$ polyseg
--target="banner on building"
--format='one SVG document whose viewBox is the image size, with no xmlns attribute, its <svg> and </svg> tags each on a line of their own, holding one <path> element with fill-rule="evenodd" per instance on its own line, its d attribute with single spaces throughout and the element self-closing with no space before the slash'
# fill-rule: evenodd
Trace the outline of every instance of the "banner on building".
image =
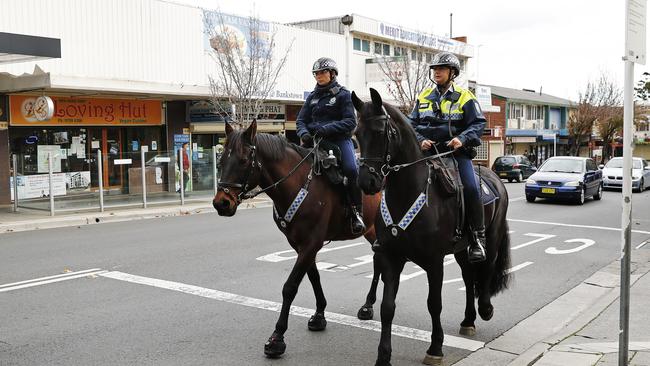
<svg viewBox="0 0 650 366">
<path fill-rule="evenodd" d="M 163 121 L 162 116 L 162 102 L 154 100 L 110 99 L 77 97 L 52 97 L 54 111 L 50 119 L 42 120 L 38 119 L 34 109 L 38 96 L 18 95 L 11 95 L 9 99 L 10 109 L 10 125 L 15 126 L 73 126 L 77 125 L 88 126 L 160 125 Z"/>
</svg>

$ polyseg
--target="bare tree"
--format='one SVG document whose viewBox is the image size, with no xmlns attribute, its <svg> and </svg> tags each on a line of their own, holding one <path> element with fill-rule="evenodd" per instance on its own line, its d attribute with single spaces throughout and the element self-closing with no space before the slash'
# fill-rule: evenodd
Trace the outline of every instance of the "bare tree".
<svg viewBox="0 0 650 366">
<path fill-rule="evenodd" d="M 203 15 L 205 31 L 208 37 L 211 49 L 211 55 L 216 67 L 216 75 L 209 75 L 210 88 L 213 102 L 223 115 L 228 117 L 236 123 L 243 123 L 258 117 L 262 104 L 270 95 L 285 65 L 293 43 L 291 42 L 283 53 L 276 57 L 276 35 L 271 23 L 264 22 L 252 16 L 245 18 L 224 14 L 218 11 L 204 11 Z M 224 105 L 223 101 L 229 102 Z"/>
<path fill-rule="evenodd" d="M 595 129 L 599 132 L 604 141 L 610 141 L 620 129 L 618 126 L 619 120 L 622 122 L 622 90 L 603 73 L 598 80 L 594 82 L 590 81 L 585 88 L 579 95 L 578 103 L 574 112 L 569 118 L 568 125 L 568 132 L 571 137 L 570 154 L 578 157 L 583 141 L 590 136 Z M 607 156 L 604 151 L 602 156 Z"/>
<path fill-rule="evenodd" d="M 410 112 L 416 103 L 419 94 L 430 82 L 428 77 L 429 73 L 428 64 L 425 59 L 425 50 L 423 43 L 411 49 L 402 48 L 403 55 L 392 57 L 374 57 L 379 68 L 386 78 L 386 86 L 389 93 L 397 102 L 400 109 L 406 113 Z"/>
<path fill-rule="evenodd" d="M 642 79 L 638 80 L 637 87 L 634 88 L 637 98 L 641 100 L 646 101 L 650 100 L 650 73 L 645 71 L 642 75 Z"/>
</svg>

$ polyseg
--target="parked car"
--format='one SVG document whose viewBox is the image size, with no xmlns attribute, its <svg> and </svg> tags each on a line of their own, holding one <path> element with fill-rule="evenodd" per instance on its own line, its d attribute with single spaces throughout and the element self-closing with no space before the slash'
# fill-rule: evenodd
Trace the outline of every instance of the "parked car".
<svg viewBox="0 0 650 366">
<path fill-rule="evenodd" d="M 492 169 L 501 179 L 506 179 L 510 182 L 514 181 L 521 182 L 536 172 L 537 168 L 532 164 L 526 156 L 522 155 L 505 155 L 497 158 L 493 164 Z"/>
<path fill-rule="evenodd" d="M 592 197 L 596 200 L 600 200 L 602 196 L 603 185 L 602 180 L 602 171 L 598 169 L 595 163 L 592 159 L 583 157 L 573 157 L 563 156 L 561 157 L 552 157 L 545 161 L 538 171 L 527 180 L 525 186 L 525 194 L 527 202 L 534 202 L 536 198 L 564 199 L 568 199 L 580 205 L 582 205 L 587 197 Z"/>
<path fill-rule="evenodd" d="M 600 166 L 603 172 L 603 186 L 605 189 L 612 188 L 622 188 L 623 180 L 622 174 L 623 168 L 623 157 L 617 157 L 612 159 L 605 165 Z M 643 192 L 650 184 L 650 163 L 644 159 L 636 157 L 633 157 L 632 170 L 632 187 L 637 192 Z"/>
</svg>

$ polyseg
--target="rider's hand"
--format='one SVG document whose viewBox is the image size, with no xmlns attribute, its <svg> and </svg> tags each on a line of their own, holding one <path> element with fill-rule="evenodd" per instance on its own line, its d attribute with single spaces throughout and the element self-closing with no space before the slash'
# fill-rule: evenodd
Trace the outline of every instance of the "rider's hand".
<svg viewBox="0 0 650 366">
<path fill-rule="evenodd" d="M 456 137 L 455 136 L 447 145 L 447 146 L 452 148 L 455 150 L 463 146 L 463 143 Z"/>
<path fill-rule="evenodd" d="M 325 134 L 325 128 L 321 126 L 317 128 L 314 134 L 314 137 L 318 138 L 322 138 L 326 137 Z"/>
<path fill-rule="evenodd" d="M 309 146 L 313 144 L 313 138 L 311 134 L 307 133 L 303 134 L 300 139 L 301 141 L 303 146 Z"/>
<path fill-rule="evenodd" d="M 433 145 L 433 141 L 429 140 L 423 140 L 420 147 L 421 147 L 421 150 L 424 151 L 431 149 L 432 145 Z"/>
</svg>

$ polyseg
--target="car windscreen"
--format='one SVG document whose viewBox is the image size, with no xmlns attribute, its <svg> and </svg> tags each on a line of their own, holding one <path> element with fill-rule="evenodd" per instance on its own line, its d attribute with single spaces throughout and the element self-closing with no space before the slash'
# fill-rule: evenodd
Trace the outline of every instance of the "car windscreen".
<svg viewBox="0 0 650 366">
<path fill-rule="evenodd" d="M 514 157 L 503 157 L 498 159 L 497 163 L 502 164 L 513 164 L 516 162 Z"/>
<path fill-rule="evenodd" d="M 606 164 L 606 168 L 622 168 L 623 166 L 623 159 L 612 159 Z M 640 160 L 633 160 L 633 169 L 642 169 L 642 165 Z"/>
<path fill-rule="evenodd" d="M 544 172 L 553 172 L 576 173 L 584 173 L 584 163 L 582 160 L 564 159 L 550 159 L 545 162 L 539 170 L 539 171 Z"/>
</svg>

